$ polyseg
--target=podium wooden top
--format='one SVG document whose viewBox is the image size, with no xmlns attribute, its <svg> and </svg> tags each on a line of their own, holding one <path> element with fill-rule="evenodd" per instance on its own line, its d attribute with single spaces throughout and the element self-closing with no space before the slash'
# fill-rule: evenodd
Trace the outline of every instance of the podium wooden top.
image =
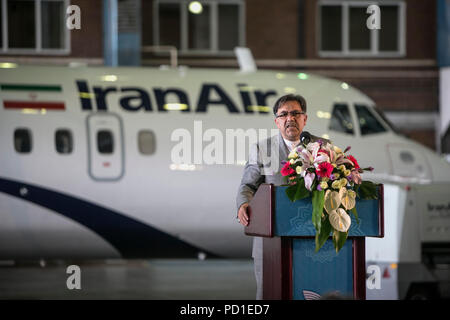
<svg viewBox="0 0 450 320">
<path fill-rule="evenodd" d="M 275 206 L 274 197 L 275 186 L 271 184 L 261 184 L 250 203 L 249 204 L 248 211 L 250 222 L 245 228 L 245 234 L 248 235 L 268 237 L 273 237 L 273 226 L 274 210 Z"/>
</svg>

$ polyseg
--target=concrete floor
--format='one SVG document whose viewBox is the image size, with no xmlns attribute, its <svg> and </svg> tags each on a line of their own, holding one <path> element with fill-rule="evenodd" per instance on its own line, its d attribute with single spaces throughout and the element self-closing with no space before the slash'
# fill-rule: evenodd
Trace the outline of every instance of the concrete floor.
<svg viewBox="0 0 450 320">
<path fill-rule="evenodd" d="M 162 259 L 160 260 L 116 260 L 78 263 L 74 262 L 47 262 L 45 266 L 40 266 L 38 262 L 33 263 L 9 265 L 6 263 L 0 264 L 0 299 L 157 299 L 161 300 L 194 299 L 222 299 L 227 300 L 254 299 L 256 288 L 253 271 L 253 260 L 216 260 Z M 68 290 L 66 282 L 72 274 L 66 273 L 68 265 L 79 265 L 81 273 L 81 289 Z"/>
</svg>

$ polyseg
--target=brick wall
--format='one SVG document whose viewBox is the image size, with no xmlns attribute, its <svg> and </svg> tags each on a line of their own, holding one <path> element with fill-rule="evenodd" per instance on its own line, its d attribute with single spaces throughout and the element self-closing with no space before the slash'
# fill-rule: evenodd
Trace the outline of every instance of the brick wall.
<svg viewBox="0 0 450 320">
<path fill-rule="evenodd" d="M 102 0 L 72 0 L 70 4 L 78 5 L 81 10 L 81 29 L 77 30 L 75 29 L 71 31 L 71 52 L 69 56 L 79 58 L 84 57 L 88 58 L 95 57 L 103 57 L 103 33 Z"/>
<path fill-rule="evenodd" d="M 401 130 L 400 132 L 404 134 L 407 138 L 414 140 L 429 148 L 433 150 L 436 150 L 435 130 Z"/>
<path fill-rule="evenodd" d="M 296 59 L 298 56 L 298 43 L 299 39 L 298 32 L 298 0 L 285 0 L 281 1 L 265 0 L 246 0 L 246 44 L 252 51 L 255 59 Z"/>
<path fill-rule="evenodd" d="M 436 59 L 436 1 L 410 0 L 406 1 L 406 9 L 407 15 L 406 20 L 406 28 L 407 32 L 406 39 L 406 47 L 407 53 L 406 58 L 413 59 Z"/>
<path fill-rule="evenodd" d="M 375 101 L 380 108 L 386 111 L 422 111 L 439 112 L 439 94 L 438 96 L 439 80 L 437 76 L 429 78 L 404 78 L 400 77 L 394 78 L 342 78 L 342 80 L 361 90 Z"/>
</svg>

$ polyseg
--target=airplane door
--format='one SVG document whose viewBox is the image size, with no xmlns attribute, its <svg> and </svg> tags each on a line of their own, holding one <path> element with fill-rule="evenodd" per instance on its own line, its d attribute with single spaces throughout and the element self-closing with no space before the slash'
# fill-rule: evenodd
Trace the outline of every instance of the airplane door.
<svg viewBox="0 0 450 320">
<path fill-rule="evenodd" d="M 100 181 L 111 181 L 121 179 L 124 173 L 124 157 L 123 134 L 123 129 L 121 120 L 118 115 L 110 113 L 98 113 L 87 116 L 88 144 L 88 150 L 89 174 L 92 179 Z"/>
<path fill-rule="evenodd" d="M 420 152 L 406 145 L 398 144 L 388 144 L 388 149 L 392 165 L 393 174 L 404 177 L 415 177 L 425 179 L 433 179 L 432 175 L 431 168 L 425 156 Z"/>
</svg>

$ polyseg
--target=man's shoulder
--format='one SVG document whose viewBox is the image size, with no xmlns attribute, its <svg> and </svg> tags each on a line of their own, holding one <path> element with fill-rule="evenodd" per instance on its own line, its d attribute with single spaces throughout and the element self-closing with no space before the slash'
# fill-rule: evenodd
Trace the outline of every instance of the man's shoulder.
<svg viewBox="0 0 450 320">
<path fill-rule="evenodd" d="M 331 145 L 331 141 L 328 139 L 322 137 L 316 136 L 311 134 L 311 141 L 314 142 L 321 140 L 326 143 L 330 143 Z"/>
<path fill-rule="evenodd" d="M 275 144 L 277 144 L 278 145 L 280 141 L 280 136 L 278 135 L 274 135 L 269 137 L 261 139 L 258 141 L 257 141 L 256 145 L 258 145 L 258 147 L 265 146 L 269 146 Z M 315 141 L 321 140 L 326 143 L 333 143 L 328 139 L 310 134 L 312 142 L 317 142 Z"/>
<path fill-rule="evenodd" d="M 279 141 L 279 135 L 274 135 L 272 136 L 258 140 L 258 142 L 256 144 L 259 146 L 265 146 L 270 145 L 274 143 L 278 143 Z"/>
</svg>

